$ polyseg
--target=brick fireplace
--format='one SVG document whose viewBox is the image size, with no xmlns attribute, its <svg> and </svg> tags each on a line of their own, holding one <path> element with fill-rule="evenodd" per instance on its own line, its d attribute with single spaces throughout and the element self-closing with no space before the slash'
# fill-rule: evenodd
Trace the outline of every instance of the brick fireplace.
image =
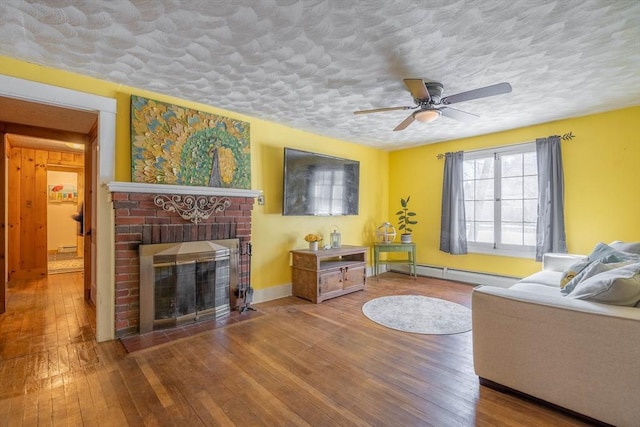
<svg viewBox="0 0 640 427">
<path fill-rule="evenodd" d="M 150 185 L 154 190 L 149 192 L 133 191 L 112 191 L 115 225 L 115 329 L 117 338 L 140 334 L 140 265 L 139 246 L 151 244 L 203 241 L 229 239 L 238 239 L 240 248 L 251 243 L 251 215 L 255 198 L 250 194 L 246 197 L 224 195 L 230 193 L 221 188 L 221 195 L 211 195 L 217 189 L 207 189 L 206 195 L 192 195 L 182 188 L 178 194 L 173 193 L 171 188 L 164 192 L 157 192 L 158 185 Z M 176 199 L 179 205 L 187 200 L 193 205 L 203 205 L 207 203 L 215 205 L 206 215 L 181 214 L 180 205 L 172 211 L 171 206 L 176 206 Z M 238 270 L 240 283 L 249 284 L 250 256 L 240 256 Z"/>
</svg>

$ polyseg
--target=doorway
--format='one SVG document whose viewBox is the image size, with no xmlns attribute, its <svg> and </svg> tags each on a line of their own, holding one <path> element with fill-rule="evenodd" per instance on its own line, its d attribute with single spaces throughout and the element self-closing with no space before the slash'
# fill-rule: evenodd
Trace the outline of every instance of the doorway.
<svg viewBox="0 0 640 427">
<path fill-rule="evenodd" d="M 10 123 L 11 127 L 18 126 L 29 128 L 33 127 L 56 129 L 66 135 L 70 129 L 57 129 L 59 123 L 73 123 L 77 125 L 83 122 L 78 118 L 89 117 L 95 125 L 89 133 L 90 138 L 86 146 L 86 154 L 93 160 L 85 162 L 93 169 L 85 168 L 85 177 L 92 182 L 87 188 L 92 193 L 85 198 L 86 208 L 91 204 L 91 218 L 85 218 L 86 235 L 91 235 L 91 257 L 100 261 L 91 260 L 91 279 L 96 291 L 96 340 L 100 342 L 115 339 L 115 318 L 114 243 L 114 221 L 109 189 L 102 184 L 114 181 L 115 165 L 116 116 L 117 106 L 115 95 L 109 98 L 101 96 L 4 75 L 0 75 L 0 122 Z M 5 202 L 0 213 L 4 233 L 0 233 L 0 275 L 4 280 L 4 286 L 0 286 L 0 313 L 4 311 L 7 279 L 6 256 L 8 249 L 7 245 L 6 186 L 7 159 L 4 134 L 8 131 L 5 125 L 0 124 L 0 141 L 3 145 L 0 154 L 0 195 Z M 32 113 L 26 116 L 30 121 L 24 124 L 14 108 L 4 108 L 7 100 L 12 103 L 25 103 Z M 77 120 L 63 120 L 66 116 Z M 62 141 L 66 138 L 54 138 Z M 85 262 L 89 259 L 85 254 Z"/>
<path fill-rule="evenodd" d="M 48 275 L 84 271 L 83 216 L 83 168 L 69 168 L 69 170 L 49 165 L 47 169 L 47 269 Z"/>
<path fill-rule="evenodd" d="M 8 280 L 44 278 L 49 272 L 52 259 L 54 267 L 62 263 L 66 268 L 54 272 L 89 271 L 83 260 L 84 241 L 72 216 L 78 213 L 85 194 L 85 168 L 91 165 L 86 163 L 85 144 L 77 141 L 89 140 L 85 134 L 67 135 L 74 143 L 52 139 L 63 136 L 51 129 L 21 129 L 6 123 L 4 127 L 12 132 L 5 135 L 6 150 L 8 154 L 7 165 L 7 233 L 8 249 L 7 254 Z M 50 138 L 35 137 L 28 134 L 46 135 Z M 68 268 L 70 264 L 78 265 L 73 271 Z M 87 290 L 92 289 L 88 280 Z"/>
</svg>

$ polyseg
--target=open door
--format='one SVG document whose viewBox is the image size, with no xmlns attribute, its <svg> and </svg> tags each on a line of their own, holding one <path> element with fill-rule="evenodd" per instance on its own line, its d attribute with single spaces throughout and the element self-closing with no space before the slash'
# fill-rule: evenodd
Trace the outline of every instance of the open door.
<svg viewBox="0 0 640 427">
<path fill-rule="evenodd" d="M 8 280 L 21 279 L 31 280 L 46 277 L 47 271 L 47 169 L 48 155 L 46 151 L 19 145 L 13 140 L 14 132 L 6 132 L 5 137 L 8 154 L 7 167 L 7 201 L 6 205 L 7 215 L 6 231 L 7 243 L 7 268 Z"/>
<path fill-rule="evenodd" d="M 95 269 L 96 263 L 95 257 L 97 252 L 95 246 L 96 242 L 95 235 L 96 226 L 95 222 L 96 200 L 97 177 L 93 170 L 98 158 L 97 137 L 97 121 L 89 134 L 90 142 L 85 145 L 84 195 L 84 213 L 82 235 L 84 240 L 83 244 L 84 252 L 84 294 L 85 300 L 89 300 L 96 304 L 97 298 L 96 273 Z"/>
<path fill-rule="evenodd" d="M 7 145 L 4 132 L 0 131 L 0 198 L 2 201 L 0 208 L 0 218 L 1 222 L 0 229 L 0 276 L 2 280 L 2 284 L 0 287 L 0 314 L 6 312 L 7 278 L 7 244 L 6 246 L 7 238 L 6 234 L 7 212 L 7 153 L 6 149 Z"/>
</svg>

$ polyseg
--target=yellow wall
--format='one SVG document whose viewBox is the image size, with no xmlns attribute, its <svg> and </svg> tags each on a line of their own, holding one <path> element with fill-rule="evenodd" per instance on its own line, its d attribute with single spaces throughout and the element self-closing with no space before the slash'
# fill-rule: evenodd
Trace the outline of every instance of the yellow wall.
<svg viewBox="0 0 640 427">
<path fill-rule="evenodd" d="M 0 56 L 0 73 L 11 76 L 117 99 L 116 138 L 116 168 L 115 175 L 117 181 L 131 181 L 130 122 L 130 96 L 133 94 L 226 116 L 249 122 L 251 127 L 252 189 L 263 190 L 266 202 L 263 206 L 255 204 L 252 219 L 253 256 L 252 261 L 252 284 L 257 289 L 290 283 L 291 279 L 288 250 L 305 248 L 303 236 L 308 233 L 322 233 L 328 241 L 329 230 L 335 226 L 342 232 L 342 243 L 350 245 L 370 245 L 376 227 L 387 218 L 388 194 L 388 153 L 377 149 L 349 143 L 312 134 L 217 108 L 164 95 L 24 62 Z M 360 212 L 358 216 L 336 217 L 282 217 L 282 182 L 283 150 L 284 146 L 354 159 L 360 161 Z"/>
<path fill-rule="evenodd" d="M 436 154 L 452 151 L 469 150 L 520 143 L 555 134 L 560 135 L 572 131 L 575 136 L 574 140 L 562 142 L 565 183 L 565 216 L 568 250 L 573 253 L 589 253 L 599 241 L 607 243 L 615 240 L 640 241 L 640 106 L 604 113 L 557 121 L 504 132 L 428 145 L 392 152 L 389 159 L 390 174 L 389 211 L 392 215 L 400 208 L 400 197 L 411 195 L 411 208 L 418 213 L 419 224 L 414 227 L 413 238 L 418 248 L 418 263 L 521 277 L 539 270 L 540 264 L 528 259 L 472 254 L 464 255 L 450 255 L 439 251 L 439 234 L 443 169 L 444 161 L 436 158 Z"/>
<path fill-rule="evenodd" d="M 567 238 L 570 252 L 588 253 L 597 242 L 616 239 L 640 241 L 640 114 L 640 107 L 548 123 L 494 134 L 428 145 L 389 153 L 379 150 L 316 135 L 201 104 L 19 61 L 0 56 L 0 73 L 117 99 L 116 180 L 130 181 L 130 95 L 135 94 L 251 122 L 252 188 L 263 190 L 266 201 L 264 206 L 255 205 L 252 220 L 253 238 L 252 283 L 258 289 L 290 283 L 289 250 L 306 246 L 301 237 L 310 232 L 329 233 L 331 226 L 336 225 L 341 231 L 343 244 L 370 245 L 375 229 L 384 221 L 389 220 L 396 224 L 394 213 L 400 208 L 398 199 L 411 195 L 411 209 L 417 212 L 420 223 L 414 229 L 414 240 L 418 246 L 418 260 L 420 264 L 435 265 L 514 276 L 524 276 L 539 269 L 540 265 L 532 260 L 481 255 L 452 256 L 438 251 L 443 160 L 436 160 L 436 154 L 451 151 L 476 149 L 530 141 L 536 138 L 573 131 L 576 139 L 563 143 L 565 173 Z M 318 217 L 285 217 L 281 216 L 282 196 L 282 155 L 285 146 L 355 159 L 361 161 L 360 215 L 336 218 Z"/>
<path fill-rule="evenodd" d="M 306 233 L 322 233 L 328 243 L 329 234 L 334 225 L 340 230 L 343 244 L 367 246 L 371 244 L 375 229 L 387 216 L 386 210 L 380 208 L 388 205 L 388 154 L 382 151 L 315 135 L 265 122 L 251 120 L 252 148 L 252 178 L 254 188 L 263 190 L 266 201 L 264 206 L 254 205 L 252 236 L 254 252 L 252 267 L 253 285 L 258 288 L 291 283 L 288 250 L 305 248 L 307 244 L 302 238 Z M 283 150 L 285 146 L 332 155 L 346 157 L 360 161 L 360 212 L 359 216 L 326 217 L 282 216 L 283 178 Z"/>
</svg>

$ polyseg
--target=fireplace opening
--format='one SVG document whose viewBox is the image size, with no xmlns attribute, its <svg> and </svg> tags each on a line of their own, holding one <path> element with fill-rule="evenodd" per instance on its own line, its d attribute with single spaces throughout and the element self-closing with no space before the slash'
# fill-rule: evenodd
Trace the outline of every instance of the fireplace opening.
<svg viewBox="0 0 640 427">
<path fill-rule="evenodd" d="M 230 313 L 232 290 L 237 289 L 238 279 L 238 238 L 224 240 L 187 242 L 163 244 L 140 245 L 140 332 L 144 333 L 159 329 L 174 327 L 187 323 L 224 316 Z"/>
</svg>

